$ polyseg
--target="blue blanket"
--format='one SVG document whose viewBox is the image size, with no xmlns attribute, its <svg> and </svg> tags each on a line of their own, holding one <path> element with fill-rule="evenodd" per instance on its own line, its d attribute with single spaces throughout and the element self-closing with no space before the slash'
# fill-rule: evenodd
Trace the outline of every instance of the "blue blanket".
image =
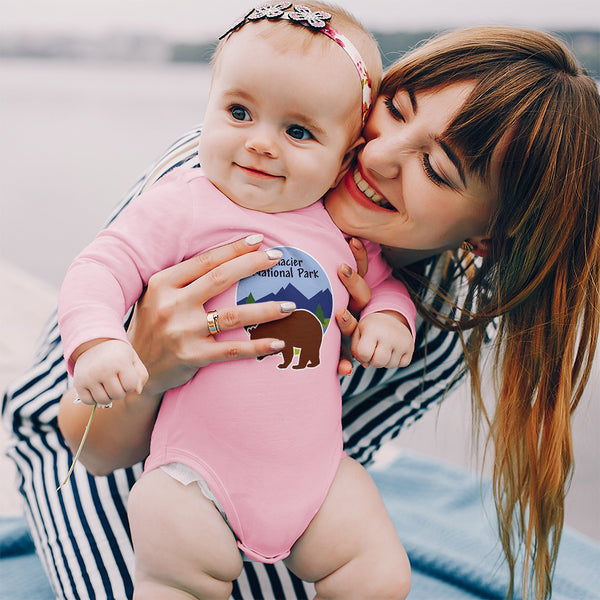
<svg viewBox="0 0 600 600">
<path fill-rule="evenodd" d="M 379 488 L 411 561 L 413 582 L 409 599 L 428 600 L 442 598 L 449 600 L 493 599 L 504 600 L 508 571 L 501 559 L 501 550 L 497 535 L 495 515 L 490 482 L 483 481 L 470 471 L 412 453 L 406 453 L 384 471 L 371 473 Z M 570 528 L 564 528 L 553 585 L 552 600 L 600 600 L 600 545 Z"/>
<path fill-rule="evenodd" d="M 469 471 L 418 455 L 406 453 L 384 469 L 371 472 L 385 500 L 412 563 L 413 579 L 410 600 L 447 600 L 504 599 L 507 571 L 502 562 L 495 527 L 495 520 L 489 482 L 482 482 Z M 0 522 L 0 600 L 51 600 L 53 596 L 35 551 L 24 518 L 2 518 Z M 553 587 L 553 600 L 600 600 L 600 545 L 566 527 L 563 535 Z"/>
<path fill-rule="evenodd" d="M 34 546 L 24 518 L 0 518 L 0 600 L 52 600 L 54 596 L 40 562 L 35 553 Z"/>
</svg>

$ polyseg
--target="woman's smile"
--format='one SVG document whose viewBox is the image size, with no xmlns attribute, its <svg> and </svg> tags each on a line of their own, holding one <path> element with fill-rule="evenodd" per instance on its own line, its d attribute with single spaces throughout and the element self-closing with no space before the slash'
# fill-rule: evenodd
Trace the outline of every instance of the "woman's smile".
<svg viewBox="0 0 600 600">
<path fill-rule="evenodd" d="M 372 187 L 363 177 L 357 165 L 353 170 L 348 172 L 344 179 L 345 187 L 357 203 L 370 210 L 386 212 L 391 212 L 396 210 L 391 204 Z"/>
<path fill-rule="evenodd" d="M 396 210 L 382 195 L 377 192 L 361 174 L 359 166 L 356 166 L 353 173 L 353 178 L 358 188 L 363 194 L 365 196 L 374 203 L 381 207 L 392 210 Z"/>
</svg>

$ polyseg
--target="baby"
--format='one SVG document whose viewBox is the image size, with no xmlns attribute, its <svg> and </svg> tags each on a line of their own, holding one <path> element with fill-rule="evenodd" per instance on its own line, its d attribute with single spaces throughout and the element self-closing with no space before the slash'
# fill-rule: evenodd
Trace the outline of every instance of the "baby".
<svg viewBox="0 0 600 600">
<path fill-rule="evenodd" d="M 363 140 L 360 133 L 382 74 L 379 52 L 371 36 L 346 12 L 323 5 L 295 6 L 285 2 L 256 8 L 224 35 L 216 53 L 212 82 L 198 150 L 201 169 L 176 168 L 135 201 L 75 259 L 66 276 L 59 300 L 59 320 L 68 364 L 78 396 L 86 403 L 106 404 L 142 389 L 148 373 L 127 339 L 122 320 L 154 273 L 208 249 L 260 231 L 276 266 L 241 281 L 208 303 L 207 332 L 234 340 L 240 331 L 219 331 L 217 306 L 278 299 L 293 314 L 281 320 L 247 329 L 247 336 L 277 338 L 281 352 L 261 359 L 213 364 L 200 370 L 190 382 L 164 394 L 143 475 L 132 489 L 128 509 L 136 560 L 135 598 L 180 598 L 182 589 L 195 598 L 228 598 L 241 566 L 240 548 L 248 558 L 271 563 L 282 559 L 299 577 L 333 587 L 341 598 L 372 576 L 370 558 L 386 553 L 400 557 L 399 569 L 408 568 L 404 552 L 371 481 L 359 465 L 344 455 L 341 422 L 341 399 L 337 369 L 341 338 L 332 316 L 348 304 L 348 294 L 335 275 L 340 264 L 354 261 L 346 239 L 326 212 L 320 199 L 342 179 Z M 365 242 L 370 257 L 367 278 L 373 297 L 359 318 L 359 336 L 393 366 L 406 366 L 412 357 L 415 311 L 405 288 L 393 278 L 376 245 Z M 361 495 L 382 528 L 381 535 L 369 545 L 351 513 Z M 338 557 L 323 543 L 342 535 L 353 540 Z M 352 564 L 352 576 L 339 577 Z"/>
</svg>

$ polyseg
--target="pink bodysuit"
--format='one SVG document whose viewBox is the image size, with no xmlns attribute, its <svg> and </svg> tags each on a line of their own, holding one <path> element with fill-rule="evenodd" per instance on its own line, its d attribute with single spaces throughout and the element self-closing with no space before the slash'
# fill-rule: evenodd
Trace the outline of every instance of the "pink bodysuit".
<svg viewBox="0 0 600 600">
<path fill-rule="evenodd" d="M 340 263 L 355 264 L 346 239 L 330 219 L 321 202 L 293 212 L 268 214 L 241 208 L 218 191 L 198 169 L 175 169 L 134 202 L 75 259 L 68 272 L 59 297 L 59 320 L 68 364 L 73 351 L 84 342 L 99 338 L 113 338 L 128 341 L 122 323 L 127 310 L 135 303 L 152 274 L 199 253 L 253 233 L 264 233 L 264 248 L 278 247 L 285 255 L 275 267 L 245 279 L 205 304 L 205 311 L 244 303 L 277 300 L 295 301 L 298 309 L 290 317 L 243 331 L 223 331 L 216 339 L 242 339 L 250 337 L 272 337 L 285 340 L 286 348 L 282 353 L 264 358 L 218 363 L 203 368 L 190 382 L 165 394 L 152 435 L 151 450 L 145 465 L 145 472 L 175 461 L 189 466 L 203 477 L 223 508 L 241 549 L 251 558 L 271 563 L 286 557 L 323 503 L 342 457 L 341 398 L 337 369 L 341 338 L 333 315 L 348 304 L 348 294 L 336 275 Z M 362 314 L 388 309 L 402 313 L 414 328 L 415 309 L 403 285 L 394 279 L 377 246 L 366 241 L 369 257 L 368 281 L 373 297 Z"/>
</svg>

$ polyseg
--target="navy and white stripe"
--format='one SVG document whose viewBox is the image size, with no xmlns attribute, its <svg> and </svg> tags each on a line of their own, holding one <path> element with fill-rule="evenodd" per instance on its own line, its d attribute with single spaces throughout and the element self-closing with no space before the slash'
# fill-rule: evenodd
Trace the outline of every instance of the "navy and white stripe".
<svg viewBox="0 0 600 600">
<path fill-rule="evenodd" d="M 67 388 L 68 381 L 55 314 L 44 331 L 32 365 L 27 374 L 10 386 L 2 401 L 2 418 L 12 433 L 8 454 L 17 466 L 20 490 L 34 541 L 57 598 L 70 600 L 105 599 L 123 600 L 132 596 L 133 557 L 125 508 L 129 489 L 141 473 L 141 465 L 117 471 L 106 477 L 92 477 L 78 464 L 69 483 L 58 494 L 55 490 L 73 458 L 57 430 L 58 401 Z M 463 375 L 462 347 L 457 336 L 426 325 L 418 318 L 417 346 L 412 363 L 408 368 L 395 370 L 356 369 L 355 374 L 342 380 L 344 433 L 347 453 L 367 466 L 380 446 L 398 435 L 401 430 L 421 417 L 427 409 L 438 403 Z M 287 571 L 282 564 L 269 565 L 245 563 L 242 575 L 234 586 L 233 599 L 310 599 L 315 594 L 312 585 L 301 582 Z M 113 214 L 111 220 L 133 198 L 175 166 L 198 166 L 196 148 L 200 128 L 196 128 L 177 141 L 158 162 L 139 180 Z"/>
</svg>

